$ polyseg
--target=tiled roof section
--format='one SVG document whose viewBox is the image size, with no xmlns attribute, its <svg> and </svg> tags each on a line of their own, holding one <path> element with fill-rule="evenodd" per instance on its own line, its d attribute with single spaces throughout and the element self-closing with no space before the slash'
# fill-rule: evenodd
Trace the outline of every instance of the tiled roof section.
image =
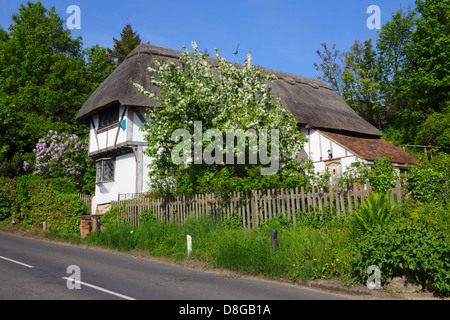
<svg viewBox="0 0 450 320">
<path fill-rule="evenodd" d="M 419 160 L 398 147 L 380 138 L 370 137 L 363 137 L 321 130 L 318 131 L 331 140 L 340 145 L 355 155 L 367 160 L 372 160 L 389 156 L 392 156 L 391 162 L 406 164 L 414 164 L 419 162 Z"/>
</svg>

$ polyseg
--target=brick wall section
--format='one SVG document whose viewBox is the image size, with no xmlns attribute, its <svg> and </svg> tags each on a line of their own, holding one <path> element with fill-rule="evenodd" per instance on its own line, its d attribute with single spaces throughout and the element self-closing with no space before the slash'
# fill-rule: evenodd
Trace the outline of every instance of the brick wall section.
<svg viewBox="0 0 450 320">
<path fill-rule="evenodd" d="M 87 215 L 79 216 L 80 222 L 80 230 L 81 238 L 84 238 L 92 232 L 96 232 L 102 230 L 102 226 L 100 224 L 99 219 L 104 215 L 102 214 L 97 214 L 95 215 Z"/>
<path fill-rule="evenodd" d="M 92 230 L 92 216 L 90 215 L 83 215 L 85 216 L 81 216 L 77 217 L 80 219 L 80 230 L 81 238 L 85 238 Z"/>
</svg>

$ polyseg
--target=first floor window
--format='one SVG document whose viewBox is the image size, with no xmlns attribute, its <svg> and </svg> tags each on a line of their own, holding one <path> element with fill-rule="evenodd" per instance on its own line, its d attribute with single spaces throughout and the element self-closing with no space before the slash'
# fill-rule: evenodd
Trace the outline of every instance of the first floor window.
<svg viewBox="0 0 450 320">
<path fill-rule="evenodd" d="M 114 171 L 115 163 L 114 159 L 101 159 L 97 161 L 96 176 L 96 181 L 99 182 L 110 182 L 114 181 Z"/>
<path fill-rule="evenodd" d="M 99 129 L 118 123 L 119 119 L 119 107 L 120 106 L 117 105 L 110 107 L 103 111 L 99 113 L 99 122 L 98 129 Z"/>
</svg>

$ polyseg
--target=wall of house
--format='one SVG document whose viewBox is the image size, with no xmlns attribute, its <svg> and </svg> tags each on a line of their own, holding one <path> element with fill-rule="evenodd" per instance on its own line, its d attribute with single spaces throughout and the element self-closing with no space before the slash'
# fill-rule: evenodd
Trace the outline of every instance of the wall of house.
<svg viewBox="0 0 450 320">
<path fill-rule="evenodd" d="M 307 130 L 304 126 L 299 129 L 304 133 L 308 141 L 305 143 L 304 148 L 307 154 L 313 162 L 316 173 L 325 171 L 327 167 L 336 169 L 338 172 L 343 173 L 354 163 L 361 159 L 359 158 L 343 147 L 324 136 L 317 130 L 311 128 Z M 341 166 L 338 168 L 337 163 Z"/>
<path fill-rule="evenodd" d="M 123 194 L 126 193 L 135 193 L 136 181 L 136 163 L 134 153 L 129 153 L 124 155 L 118 156 L 115 158 L 114 181 L 110 182 L 104 182 L 96 183 L 95 194 L 95 199 L 96 205 L 103 204 L 118 200 L 119 193 Z"/>
<path fill-rule="evenodd" d="M 125 143 L 133 144 L 137 142 L 142 143 L 145 141 L 144 136 L 144 132 L 139 129 L 143 126 L 143 110 L 138 108 L 128 107 L 126 111 L 124 106 L 119 106 L 119 122 L 104 128 L 99 128 L 99 118 L 98 114 L 92 115 L 90 123 L 89 148 L 89 153 L 97 152 L 103 149 L 109 148 Z"/>
<path fill-rule="evenodd" d="M 148 166 L 152 163 L 153 159 L 146 155 L 144 150 L 143 161 L 143 171 L 142 180 L 143 178 L 142 191 L 144 193 L 149 192 L 151 189 L 149 174 L 149 168 Z"/>
<path fill-rule="evenodd" d="M 145 146 L 144 132 L 140 130 L 145 120 L 143 116 L 145 110 L 132 107 L 119 106 L 119 121 L 103 128 L 98 128 L 99 124 L 99 118 L 98 114 L 92 115 L 90 123 L 89 154 L 97 159 L 102 159 L 104 154 L 108 158 L 115 159 L 114 177 L 114 181 L 108 182 L 100 182 L 96 183 L 95 196 L 92 203 L 92 213 L 95 213 L 100 205 L 108 203 L 118 200 L 119 194 L 130 194 L 150 191 L 147 166 L 152 160 L 143 153 Z M 114 155 L 114 151 L 117 146 L 126 146 L 131 150 L 130 153 Z"/>
<path fill-rule="evenodd" d="M 126 141 L 127 137 L 127 133 L 125 129 L 120 128 L 120 123 L 108 126 L 104 128 L 99 128 L 99 117 L 97 113 L 91 117 L 92 121 L 90 122 L 89 153 L 95 152 L 106 148 L 114 146 L 114 144 L 119 144 Z M 122 115 L 125 107 L 120 106 L 119 111 L 119 115 Z M 126 120 L 127 116 L 125 114 L 124 119 Z"/>
<path fill-rule="evenodd" d="M 132 136 L 131 140 L 134 141 L 144 142 L 145 140 L 144 136 L 145 134 L 141 129 L 143 126 L 143 119 L 145 122 L 144 115 L 144 109 L 142 108 L 131 108 L 133 109 L 129 109 L 128 113 L 127 124 L 127 129 L 131 129 L 132 135 L 128 134 L 128 139 L 129 141 Z"/>
</svg>

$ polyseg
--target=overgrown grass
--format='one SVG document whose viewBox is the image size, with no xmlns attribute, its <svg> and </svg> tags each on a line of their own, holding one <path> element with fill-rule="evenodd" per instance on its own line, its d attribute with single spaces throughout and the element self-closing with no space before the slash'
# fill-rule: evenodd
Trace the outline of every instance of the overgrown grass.
<svg viewBox="0 0 450 320">
<path fill-rule="evenodd" d="M 221 239 L 215 240 L 216 246 L 210 249 L 209 261 L 214 266 L 219 266 L 250 273 L 289 278 L 294 280 L 301 279 L 312 279 L 321 277 L 346 276 L 350 270 L 346 268 L 345 261 L 348 261 L 349 255 L 346 251 L 347 234 L 337 229 L 317 229 L 305 226 L 296 226 L 285 229 L 278 230 L 278 247 L 273 249 L 270 242 L 271 236 L 271 228 L 262 228 L 246 232 L 237 230 L 224 232 L 220 235 Z"/>
<path fill-rule="evenodd" d="M 134 249 L 143 250 L 154 256 L 164 256 L 176 259 L 182 259 L 187 258 L 187 242 L 186 238 L 188 234 L 192 237 L 193 248 L 190 258 L 205 261 L 212 267 L 222 267 L 247 273 L 288 278 L 295 280 L 337 276 L 344 277 L 348 275 L 350 271 L 348 263 L 349 258 L 348 247 L 348 235 L 344 229 L 323 227 L 319 228 L 303 225 L 292 226 L 288 224 L 278 223 L 280 219 L 254 230 L 232 229 L 228 224 L 213 218 L 204 218 L 197 220 L 187 220 L 184 224 L 164 223 L 151 219 L 138 226 L 133 226 L 124 223 L 111 226 L 99 233 L 92 233 L 84 241 L 90 243 L 125 251 L 129 251 Z M 274 225 L 278 227 L 278 247 L 274 250 L 271 245 L 271 230 Z"/>
<path fill-rule="evenodd" d="M 174 259 L 192 259 L 204 261 L 212 267 L 220 267 L 247 273 L 298 280 L 337 277 L 349 285 L 358 282 L 365 283 L 369 275 L 366 271 L 369 265 L 378 265 L 381 269 L 383 282 L 388 282 L 394 277 L 407 274 L 422 282 L 432 280 L 438 292 L 444 295 L 449 295 L 450 263 L 448 233 L 450 229 L 448 206 L 405 202 L 400 211 L 386 206 L 387 198 L 380 202 L 370 197 L 366 202 L 371 205 L 369 209 L 362 206 L 356 213 L 360 219 L 353 219 L 353 215 L 338 217 L 332 214 L 297 213 L 296 224 L 280 215 L 270 220 L 264 225 L 252 230 L 242 230 L 242 221 L 237 214 L 231 214 L 227 220 L 222 221 L 212 217 L 205 217 L 198 219 L 189 219 L 182 224 L 158 222 L 150 212 L 142 214 L 139 226 L 122 223 L 115 224 L 106 219 L 107 228 L 99 233 L 92 233 L 85 239 L 79 239 L 75 242 L 89 243 L 124 251 L 138 250 L 147 252 L 153 256 L 162 256 Z M 271 232 L 274 227 L 278 232 L 278 247 L 274 249 L 271 245 Z M 73 242 L 72 236 L 58 231 L 47 232 L 52 237 L 67 238 Z M 193 248 L 190 256 L 187 255 L 187 235 L 192 236 Z M 353 232 L 358 225 L 362 225 L 364 230 L 360 232 Z M 381 210 L 389 211 L 389 220 Z M 411 240 L 403 240 L 407 235 Z"/>
</svg>

